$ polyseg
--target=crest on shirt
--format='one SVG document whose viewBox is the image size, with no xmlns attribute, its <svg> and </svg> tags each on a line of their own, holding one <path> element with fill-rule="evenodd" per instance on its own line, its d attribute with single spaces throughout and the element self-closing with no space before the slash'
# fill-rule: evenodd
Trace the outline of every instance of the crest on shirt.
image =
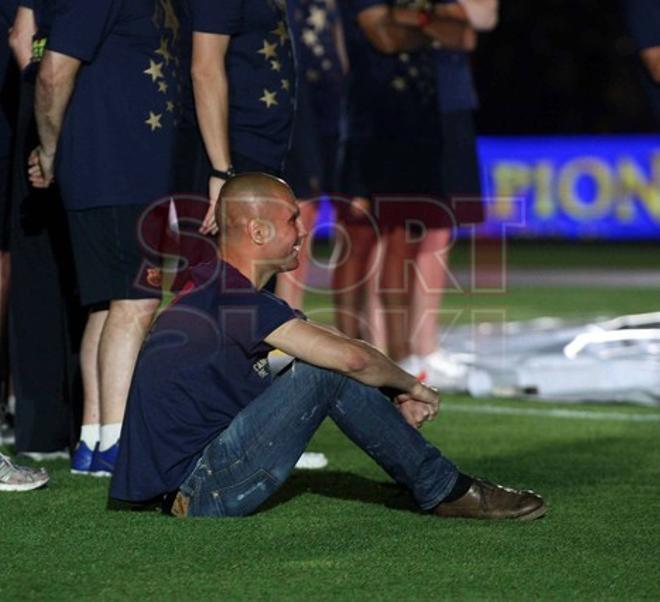
<svg viewBox="0 0 660 602">
<path fill-rule="evenodd" d="M 263 358 L 258 360 L 253 364 L 252 368 L 257 374 L 261 378 L 267 378 L 270 374 L 270 368 L 269 363 L 267 358 Z"/>
</svg>

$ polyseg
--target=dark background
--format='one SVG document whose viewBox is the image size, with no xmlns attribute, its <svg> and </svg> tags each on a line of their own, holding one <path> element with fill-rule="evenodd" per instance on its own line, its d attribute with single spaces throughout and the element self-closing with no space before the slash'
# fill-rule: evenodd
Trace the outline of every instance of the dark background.
<svg viewBox="0 0 660 602">
<path fill-rule="evenodd" d="M 632 41 L 627 33 L 621 7 L 616 0 L 500 0 L 500 23 L 495 31 L 481 35 L 474 63 L 475 73 L 481 106 L 478 116 L 479 131 L 483 134 L 543 134 L 652 132 L 657 131 L 642 83 L 643 72 Z"/>
</svg>

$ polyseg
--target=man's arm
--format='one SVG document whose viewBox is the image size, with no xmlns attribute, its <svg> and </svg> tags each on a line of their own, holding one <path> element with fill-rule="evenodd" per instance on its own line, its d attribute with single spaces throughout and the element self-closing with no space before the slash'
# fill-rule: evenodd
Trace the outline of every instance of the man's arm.
<svg viewBox="0 0 660 602">
<path fill-rule="evenodd" d="M 458 4 L 450 4 L 445 6 L 458 6 L 463 12 L 474 29 L 478 31 L 491 31 L 497 26 L 498 20 L 499 5 L 498 0 L 458 0 Z M 441 7 L 444 5 L 436 5 Z"/>
<path fill-rule="evenodd" d="M 48 187 L 53 180 L 53 167 L 55 155 L 65 113 L 75 85 L 75 80 L 81 64 L 80 60 L 67 55 L 52 51 L 46 50 L 42 59 L 37 78 L 35 92 L 35 115 L 40 141 L 40 145 L 32 154 L 29 160 L 30 169 L 29 173 L 32 184 L 36 187 Z"/>
<path fill-rule="evenodd" d="M 32 46 L 33 36 L 36 34 L 37 28 L 33 9 L 22 6 L 18 6 L 14 22 L 10 30 L 9 37 L 9 45 L 20 69 L 23 70 L 30 62 L 32 54 Z"/>
<path fill-rule="evenodd" d="M 374 47 L 381 52 L 387 54 L 416 50 L 430 44 L 431 38 L 422 31 L 417 24 L 416 16 L 413 22 L 401 23 L 395 17 L 395 9 L 385 4 L 379 4 L 361 11 L 357 17 L 358 24 Z M 414 16 L 418 11 L 410 11 Z"/>
<path fill-rule="evenodd" d="M 435 12 L 429 13 L 409 8 L 393 8 L 391 13 L 394 20 L 399 25 L 417 29 L 438 45 L 453 50 L 472 51 L 476 46 L 476 32 L 467 19 L 462 8 L 456 4 L 440 5 Z"/>
<path fill-rule="evenodd" d="M 388 387 L 401 391 L 403 395 L 399 401 L 412 400 L 424 402 L 430 406 L 433 414 L 437 413 L 439 402 L 438 392 L 420 383 L 417 379 L 400 368 L 391 360 L 376 349 L 365 342 L 350 338 L 314 323 L 298 319 L 292 319 L 275 329 L 265 340 L 266 343 L 283 351 L 288 354 L 314 365 L 339 372 L 370 386 L 377 387 Z"/>
<path fill-rule="evenodd" d="M 228 127 L 228 106 L 229 88 L 225 65 L 225 59 L 231 36 L 219 34 L 194 32 L 191 72 L 197 118 L 208 156 L 213 168 L 225 172 L 231 164 Z M 224 180 L 214 177 L 209 178 L 209 198 L 210 206 L 200 230 L 204 234 L 217 232 L 217 225 L 215 221 L 215 206 Z"/>
</svg>

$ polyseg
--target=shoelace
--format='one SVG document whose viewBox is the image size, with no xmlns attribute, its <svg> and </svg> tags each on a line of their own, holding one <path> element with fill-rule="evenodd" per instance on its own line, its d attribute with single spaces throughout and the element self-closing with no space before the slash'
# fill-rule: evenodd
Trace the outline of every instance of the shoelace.
<svg viewBox="0 0 660 602">
<path fill-rule="evenodd" d="M 16 473 L 16 472 L 25 477 L 34 480 L 41 472 L 41 470 L 17 465 L 7 456 L 1 453 L 0 454 L 0 480 L 11 474 L 12 472 Z"/>
</svg>

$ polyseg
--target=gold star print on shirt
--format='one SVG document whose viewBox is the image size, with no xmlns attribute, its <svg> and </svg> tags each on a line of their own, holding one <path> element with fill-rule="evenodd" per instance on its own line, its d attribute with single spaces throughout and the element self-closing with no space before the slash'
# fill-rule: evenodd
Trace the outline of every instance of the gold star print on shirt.
<svg viewBox="0 0 660 602">
<path fill-rule="evenodd" d="M 276 48 L 277 50 L 277 43 L 270 43 L 266 40 L 263 41 L 263 47 L 257 52 L 263 55 L 265 59 L 274 59 L 277 55 Z"/>
<path fill-rule="evenodd" d="M 309 67 L 303 77 L 309 84 L 316 84 L 325 81 L 336 81 L 343 76 L 339 73 L 334 71 L 338 65 L 338 61 L 335 36 L 335 27 L 338 19 L 335 0 L 299 0 L 297 7 L 292 12 L 292 18 L 296 21 L 301 43 L 301 55 L 305 58 L 301 62 Z"/>
<path fill-rule="evenodd" d="M 149 61 L 150 65 L 149 68 L 144 70 L 144 73 L 151 76 L 152 82 L 156 82 L 160 78 L 164 78 L 162 71 L 163 63 L 156 63 L 150 59 Z"/>
<path fill-rule="evenodd" d="M 149 111 L 149 117 L 145 122 L 151 129 L 151 131 L 155 131 L 157 129 L 162 128 L 161 119 L 163 114 L 155 114 L 151 111 Z"/>
<path fill-rule="evenodd" d="M 276 27 L 270 30 L 261 41 L 261 46 L 255 49 L 256 53 L 267 63 L 271 76 L 263 74 L 263 93 L 258 99 L 268 109 L 277 106 L 282 102 L 292 102 L 290 91 L 290 84 L 288 79 L 282 79 L 278 74 L 284 75 L 289 72 L 288 66 L 292 59 L 291 55 L 290 38 L 287 23 L 284 3 L 273 2 L 270 6 L 279 14 Z"/>
<path fill-rule="evenodd" d="M 168 42 L 166 37 L 162 36 L 159 49 L 154 52 L 159 55 L 164 59 L 165 65 L 169 65 L 170 61 L 174 58 L 170 51 L 168 46 Z"/>
<path fill-rule="evenodd" d="M 280 20 L 277 25 L 275 29 L 270 32 L 278 38 L 279 43 L 282 44 L 288 40 L 289 38 L 287 27 L 284 21 Z"/>
<path fill-rule="evenodd" d="M 148 127 L 150 132 L 155 133 L 166 127 L 176 125 L 181 109 L 179 98 L 181 91 L 181 79 L 183 75 L 179 67 L 179 56 L 178 41 L 180 26 L 173 4 L 172 0 L 154 0 L 154 12 L 151 20 L 158 33 L 158 37 L 150 56 L 147 60 L 149 65 L 142 71 L 149 79 L 160 99 L 152 99 L 152 106 L 146 108 L 144 115 L 144 124 Z"/>
<path fill-rule="evenodd" d="M 421 104 L 431 105 L 435 100 L 435 86 L 428 83 L 434 79 L 432 63 L 428 50 L 422 50 L 413 54 L 404 52 L 398 54 L 398 72 L 390 82 L 390 87 L 398 93 L 405 93 L 414 94 Z M 415 10 L 423 10 L 428 11 L 433 10 L 433 0 L 396 0 L 394 5 Z"/>
<path fill-rule="evenodd" d="M 269 108 L 279 103 L 276 99 L 276 91 L 270 91 L 264 88 L 263 92 L 263 96 L 259 100 L 265 103 L 266 107 Z"/>
</svg>

